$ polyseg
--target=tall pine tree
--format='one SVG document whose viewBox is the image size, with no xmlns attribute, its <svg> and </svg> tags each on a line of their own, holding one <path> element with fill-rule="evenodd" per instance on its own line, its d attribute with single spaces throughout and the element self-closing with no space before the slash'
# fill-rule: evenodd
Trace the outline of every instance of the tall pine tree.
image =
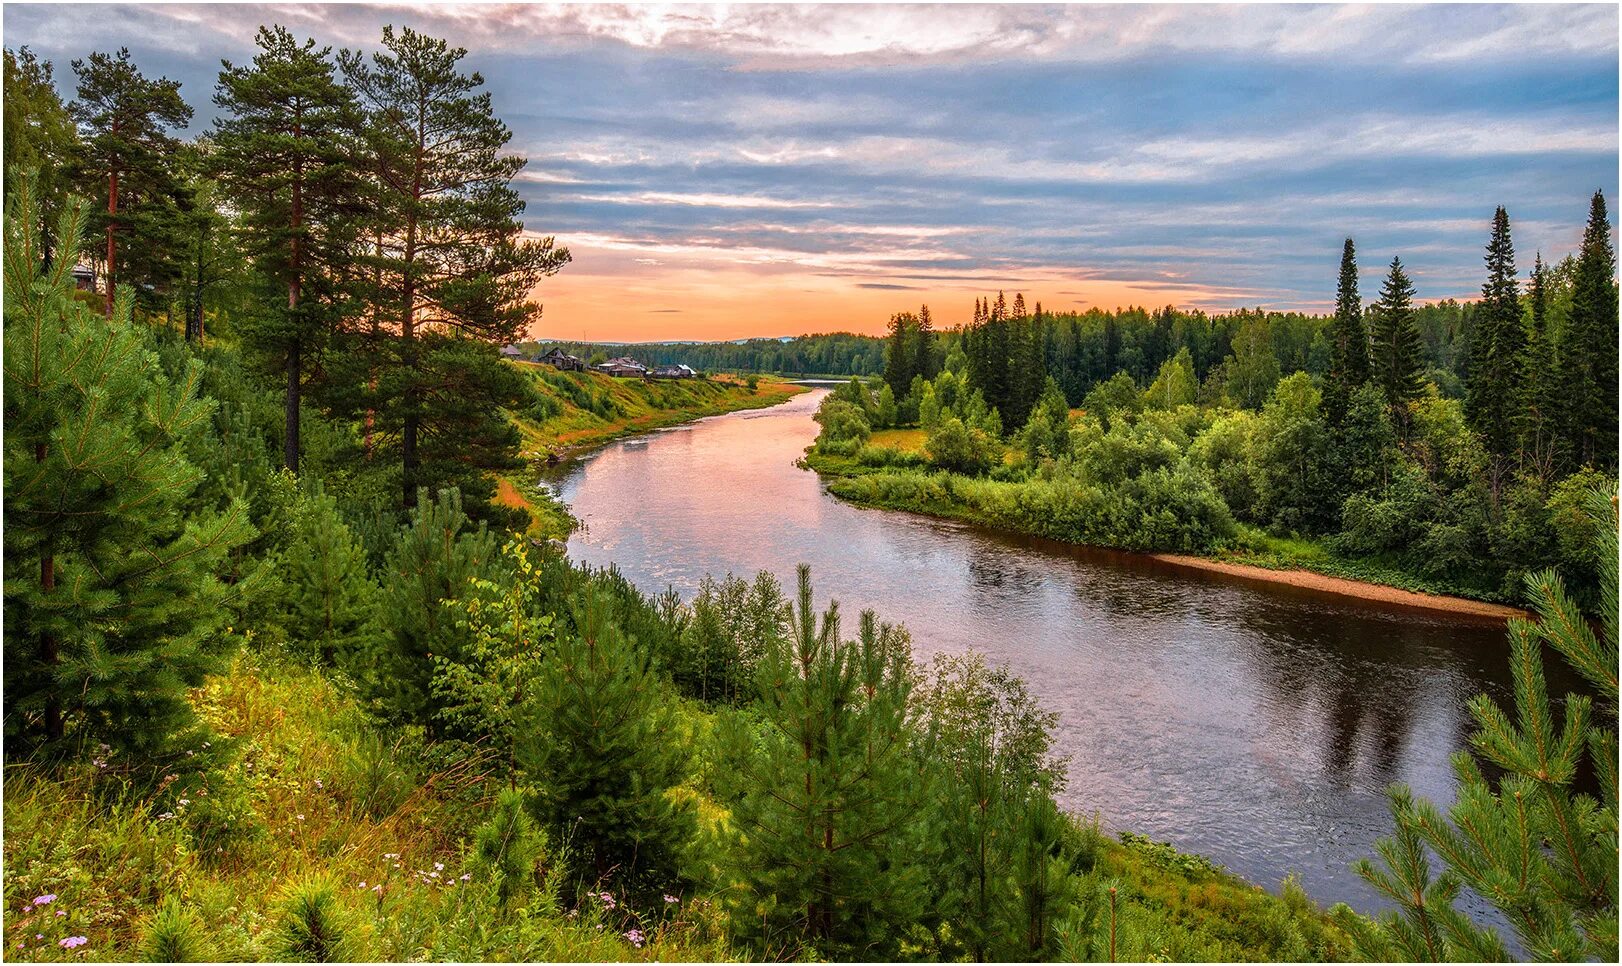
<svg viewBox="0 0 1622 966">
<path fill-rule="evenodd" d="M 1524 404 L 1519 416 L 1518 431 L 1523 464 L 1542 479 L 1549 481 L 1564 462 L 1566 450 L 1562 429 L 1570 408 L 1562 398 L 1565 375 L 1560 368 L 1557 335 L 1550 325 L 1549 270 L 1538 252 L 1530 280 L 1529 291 L 1531 325 L 1521 373 Z"/>
<path fill-rule="evenodd" d="M 526 239 L 518 219 L 525 206 L 511 182 L 528 160 L 506 150 L 512 132 L 495 116 L 480 74 L 461 71 L 465 50 L 411 30 L 384 28 L 381 49 L 370 55 L 345 50 L 339 61 L 366 114 L 365 135 L 372 171 L 375 250 L 371 257 L 380 337 L 372 367 L 379 376 L 365 408 L 377 410 L 379 430 L 397 441 L 404 504 L 413 506 L 420 483 L 468 482 L 483 470 L 512 465 L 519 440 L 506 421 L 490 422 L 457 406 L 457 400 L 478 397 L 481 411 L 523 399 L 523 389 L 487 363 L 496 358 L 495 347 L 516 340 L 540 310 L 529 298 L 541 279 L 558 271 L 570 256 L 550 238 Z M 424 438 L 456 441 L 458 452 L 438 454 L 440 465 L 424 475 Z"/>
<path fill-rule="evenodd" d="M 284 466 L 296 473 L 299 467 L 301 393 L 310 356 L 322 348 L 344 311 L 343 267 L 352 259 L 362 205 L 355 162 L 355 133 L 360 119 L 351 93 L 337 81 L 330 48 L 317 48 L 313 40 L 300 43 L 285 28 L 259 28 L 258 50 L 250 66 L 223 65 L 214 99 L 223 114 L 216 120 L 214 169 L 241 215 L 242 233 L 256 267 L 286 302 L 269 301 L 248 332 L 252 341 L 285 375 Z"/>
<path fill-rule="evenodd" d="M 101 212 L 91 225 L 104 236 L 104 314 L 113 317 L 116 284 L 130 283 L 148 308 L 156 306 L 155 296 L 171 281 L 172 268 L 165 260 L 164 226 L 169 222 L 178 186 L 172 163 L 180 144 L 170 131 L 188 125 L 194 113 L 180 95 L 178 81 L 148 78 L 139 71 L 125 48 L 112 55 L 97 52 L 71 63 L 78 77 L 77 97 L 69 109 L 84 139 L 74 167 L 86 196 L 104 201 Z M 120 239 L 130 240 L 120 249 Z"/>
</svg>

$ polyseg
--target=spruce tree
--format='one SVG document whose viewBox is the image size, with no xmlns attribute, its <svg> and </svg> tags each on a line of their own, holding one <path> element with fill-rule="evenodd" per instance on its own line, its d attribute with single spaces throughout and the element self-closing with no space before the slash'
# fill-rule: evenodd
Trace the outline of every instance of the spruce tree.
<svg viewBox="0 0 1622 966">
<path fill-rule="evenodd" d="M 1398 258 L 1394 256 L 1377 304 L 1373 336 L 1374 375 L 1388 402 L 1402 423 L 1406 425 L 1406 402 L 1420 396 L 1423 383 L 1422 341 L 1414 318 L 1412 301 L 1415 291 Z"/>
<path fill-rule="evenodd" d="M 92 228 L 104 236 L 104 313 L 113 318 L 116 283 L 132 284 L 148 308 L 157 306 L 150 290 L 162 291 L 171 280 L 162 227 L 168 219 L 177 187 L 172 165 L 179 143 L 170 132 L 187 125 L 194 114 L 179 93 L 179 82 L 161 78 L 152 81 L 141 73 L 125 48 L 112 55 L 97 52 L 71 64 L 78 77 L 77 96 L 69 109 L 84 139 L 74 166 L 86 195 L 104 202 L 101 212 L 92 221 Z M 123 237 L 130 242 L 120 249 Z"/>
<path fill-rule="evenodd" d="M 1562 431 L 1570 408 L 1562 398 L 1566 376 L 1560 368 L 1558 333 L 1550 326 L 1549 271 L 1538 253 L 1529 286 L 1531 324 L 1521 374 L 1525 404 L 1519 414 L 1518 434 L 1524 463 L 1543 480 L 1551 480 L 1559 467 L 1565 463 L 1566 449 Z"/>
<path fill-rule="evenodd" d="M 732 803 L 731 865 L 736 884 L 728 893 L 734 928 L 766 950 L 789 951 L 803 941 L 825 957 L 889 958 L 904 929 L 920 912 L 924 883 L 917 859 L 917 808 L 926 798 L 923 766 L 913 754 L 909 704 L 912 676 L 905 634 L 863 613 L 858 639 L 842 641 L 837 603 L 819 617 L 813 610 L 809 568 L 802 565 L 787 638 L 768 647 L 759 669 L 759 724 L 729 718 L 723 739 L 724 793 Z"/>
<path fill-rule="evenodd" d="M 1344 416 L 1352 396 L 1370 377 L 1368 340 L 1362 313 L 1362 306 L 1358 291 L 1358 273 L 1353 239 L 1347 238 L 1344 243 L 1337 287 L 1335 312 L 1329 326 L 1330 361 L 1323 395 L 1325 409 L 1331 425 L 1337 424 Z"/>
<path fill-rule="evenodd" d="M 30 178 L 16 177 L 5 223 L 4 271 L 5 411 L 5 730 L 10 754 L 96 741 L 152 753 L 193 719 L 187 691 L 219 666 L 228 640 L 220 631 L 225 605 L 238 590 L 217 579 L 228 554 L 253 536 L 245 505 L 235 500 L 218 512 L 190 509 L 202 473 L 186 458 L 186 441 L 207 424 L 214 404 L 197 396 L 202 364 L 191 360 L 177 380 L 165 376 L 143 330 L 130 322 L 132 293 L 122 289 L 110 319 L 100 318 L 75 297 L 71 260 L 60 259 L 44 271 L 37 204 Z M 56 234 L 66 251 L 76 251 L 85 217 L 78 203 L 63 214 Z"/>
<path fill-rule="evenodd" d="M 331 668 L 369 651 L 375 642 L 377 589 L 367 570 L 364 548 L 340 515 L 335 501 L 315 479 L 300 484 L 286 479 L 279 485 L 300 487 L 280 532 L 283 540 L 272 565 L 281 578 L 283 590 L 280 619 L 293 651 Z"/>
<path fill-rule="evenodd" d="M 1475 314 L 1467 411 L 1474 429 L 1479 433 L 1499 469 L 1515 449 L 1517 415 L 1521 406 L 1521 376 L 1526 337 L 1519 297 L 1509 219 L 1503 207 L 1496 209 L 1485 259 L 1489 276 L 1482 289 L 1482 300 Z"/>
<path fill-rule="evenodd" d="M 913 333 L 918 326 L 918 320 L 910 313 L 895 313 L 891 318 L 888 326 L 889 334 L 885 343 L 885 358 L 884 379 L 894 392 L 905 393 L 915 375 L 922 374 L 917 367 L 918 358 L 914 346 Z"/>
<path fill-rule="evenodd" d="M 1613 470 L 1617 465 L 1618 431 L 1618 379 L 1617 356 L 1618 324 L 1618 293 L 1615 276 L 1616 262 L 1605 200 L 1601 192 L 1595 191 L 1577 264 L 1561 357 L 1568 383 L 1565 401 L 1570 416 L 1568 436 L 1577 461 Z"/>
<path fill-rule="evenodd" d="M 379 375 L 363 408 L 388 414 L 396 430 L 404 504 L 413 505 L 420 485 L 430 483 L 421 446 L 424 436 L 475 443 L 472 458 L 463 452 L 432 472 L 442 474 L 491 466 L 481 458 L 494 455 L 498 469 L 516 457 L 517 436 L 481 418 L 470 422 L 452 397 L 486 394 L 496 347 L 515 341 L 540 311 L 529 297 L 541 279 L 560 270 L 570 254 L 551 239 L 525 239 L 518 219 L 525 205 L 511 183 L 528 160 L 506 150 L 512 132 L 494 115 L 481 75 L 460 70 L 467 51 L 410 30 L 385 27 L 379 52 L 342 52 L 339 63 L 365 114 L 365 143 L 371 163 L 374 250 L 368 260 L 374 282 L 368 298 L 377 309 L 378 331 L 373 368 Z M 488 347 L 487 353 L 470 352 L 466 343 Z"/>
<path fill-rule="evenodd" d="M 1447 812 L 1397 786 L 1390 791 L 1397 836 L 1378 845 L 1385 868 L 1365 860 L 1355 868 L 1397 907 L 1374 921 L 1356 916 L 1342 905 L 1333 913 L 1352 934 L 1362 957 L 1378 960 L 1471 961 L 1508 959 L 1504 944 L 1494 929 L 1477 927 L 1451 906 L 1461 886 L 1467 886 L 1499 910 L 1531 958 L 1542 961 L 1616 961 L 1618 954 L 1617 642 L 1618 631 L 1616 494 L 1613 486 L 1589 492 L 1586 510 L 1595 522 L 1601 609 L 1592 625 L 1552 570 L 1527 576 L 1526 591 L 1538 620 L 1512 619 L 1509 626 L 1514 707 L 1507 710 L 1485 694 L 1468 704 L 1477 727 L 1469 750 L 1453 757 L 1460 790 Z M 1544 645 L 1560 654 L 1592 689 L 1593 695 L 1569 694 L 1560 705 L 1550 700 L 1543 662 Z M 1579 775 L 1593 774 L 1598 795 L 1580 789 Z M 1443 870 L 1432 879 L 1425 850 L 1441 859 Z"/>
<path fill-rule="evenodd" d="M 921 375 L 926 379 L 933 379 L 940 371 L 941 363 L 937 353 L 936 338 L 931 313 L 926 303 L 920 307 L 913 351 L 913 359 L 912 374 Z M 910 385 L 910 378 L 906 384 Z"/>
<path fill-rule="evenodd" d="M 301 394 L 307 368 L 343 315 L 345 266 L 352 260 L 362 204 L 353 140 L 360 118 L 350 91 L 337 82 L 330 48 L 317 48 L 312 39 L 300 44 L 284 27 L 260 28 L 256 41 L 259 49 L 250 65 L 223 64 L 213 102 L 223 113 L 215 122 L 213 166 L 241 217 L 242 236 L 257 269 L 277 291 L 247 332 L 257 351 L 269 356 L 285 378 L 284 466 L 295 473 L 299 470 Z"/>
</svg>

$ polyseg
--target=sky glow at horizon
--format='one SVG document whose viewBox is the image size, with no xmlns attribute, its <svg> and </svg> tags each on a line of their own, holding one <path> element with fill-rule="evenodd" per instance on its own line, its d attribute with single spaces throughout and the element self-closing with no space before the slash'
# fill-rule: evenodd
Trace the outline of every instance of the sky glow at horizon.
<svg viewBox="0 0 1622 966">
<path fill-rule="evenodd" d="M 570 246 L 575 260 L 536 293 L 546 311 L 531 333 L 542 338 L 644 341 L 882 330 L 889 314 L 929 303 L 939 325 L 966 322 L 975 296 L 1020 292 L 1051 310 L 1166 304 L 1217 311 L 1245 306 L 1324 311 L 1331 303 L 1342 238 L 1357 239 L 1364 299 L 1372 299 L 1391 256 L 1400 254 L 1423 299 L 1475 296 L 1493 207 L 1508 207 L 1523 277 L 1538 249 L 1552 262 L 1577 247 L 1592 190 L 1603 189 L 1615 213 L 1618 170 L 1618 8 L 1608 5 L 1361 7 L 1008 6 L 908 7 L 641 6 L 67 6 L 6 4 L 5 46 L 27 45 L 56 65 L 58 85 L 72 97 L 71 59 L 127 45 L 145 73 L 175 78 L 198 115 L 187 134 L 208 130 L 219 59 L 249 60 L 257 26 L 274 22 L 333 47 L 374 47 L 384 23 L 413 27 L 469 49 L 465 67 L 482 73 L 528 167 L 520 177 L 527 228 Z"/>
</svg>

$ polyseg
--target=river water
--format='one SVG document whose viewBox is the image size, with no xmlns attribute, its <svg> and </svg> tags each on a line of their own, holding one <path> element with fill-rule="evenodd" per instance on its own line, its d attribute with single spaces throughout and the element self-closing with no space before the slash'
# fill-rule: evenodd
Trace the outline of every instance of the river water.
<svg viewBox="0 0 1622 966">
<path fill-rule="evenodd" d="M 1508 700 L 1507 645 L 1502 627 L 1164 565 L 1135 555 L 1077 548 L 904 513 L 857 508 L 827 495 L 816 476 L 793 465 L 817 433 L 812 414 L 826 390 L 818 389 L 770 409 L 730 414 L 615 443 L 561 469 L 552 483 L 584 524 L 568 543 L 571 558 L 599 566 L 613 565 L 646 592 L 672 587 L 690 598 L 704 574 L 772 572 L 791 590 L 796 563 L 809 562 L 819 606 L 834 597 L 849 618 L 866 607 L 910 629 L 917 657 L 975 649 L 1022 675 L 1046 708 L 1060 713 L 1055 750 L 1069 759 L 1064 806 L 1100 816 L 1107 828 L 1138 831 L 1209 857 L 1269 889 L 1293 872 L 1321 903 L 1345 900 L 1362 910 L 1377 906 L 1372 893 L 1347 867 L 1391 829 L 1383 789 L 1399 780 L 1437 801 L 1452 801 L 1451 756 L 1472 730 L 1464 702 L 1481 691 Z"/>
</svg>

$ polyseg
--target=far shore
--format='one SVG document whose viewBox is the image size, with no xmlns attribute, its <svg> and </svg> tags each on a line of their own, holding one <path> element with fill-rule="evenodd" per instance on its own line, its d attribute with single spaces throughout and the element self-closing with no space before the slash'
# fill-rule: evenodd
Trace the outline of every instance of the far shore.
<svg viewBox="0 0 1622 966">
<path fill-rule="evenodd" d="M 1528 612 L 1519 608 L 1461 597 L 1415 592 L 1380 584 L 1326 575 L 1299 568 L 1277 569 L 1173 553 L 1150 553 L 1145 556 L 1177 566 L 1306 589 L 1403 607 L 1496 620 L 1530 616 Z"/>
</svg>

